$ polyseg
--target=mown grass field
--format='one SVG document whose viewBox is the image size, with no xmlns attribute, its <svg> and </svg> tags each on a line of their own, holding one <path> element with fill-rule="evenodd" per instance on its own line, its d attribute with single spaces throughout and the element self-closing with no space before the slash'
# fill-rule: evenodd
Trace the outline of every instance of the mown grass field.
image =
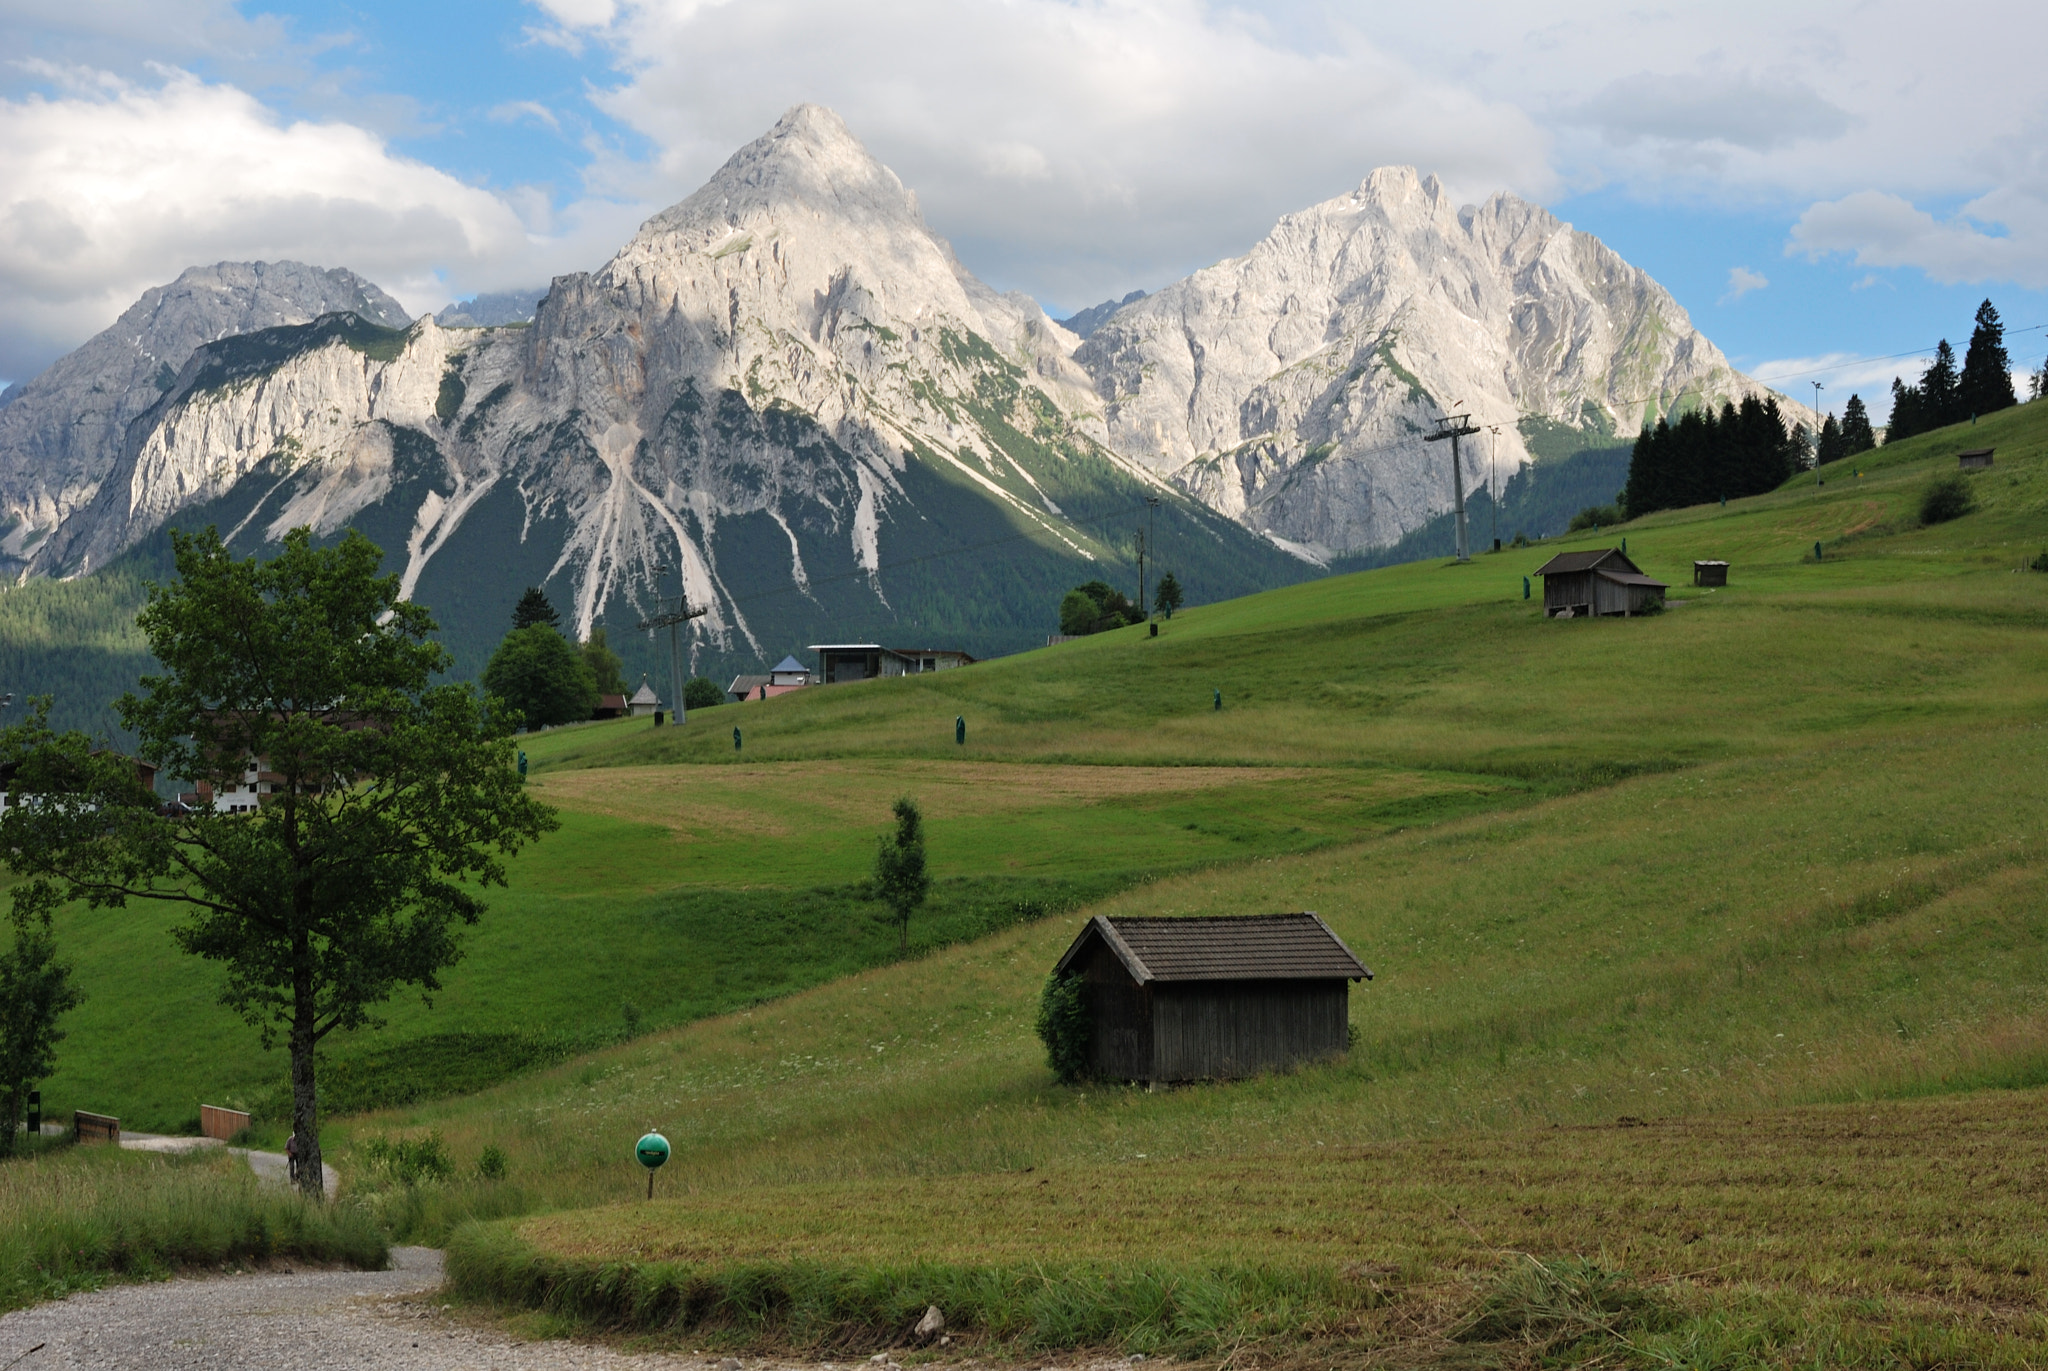
<svg viewBox="0 0 2048 1371">
<path fill-rule="evenodd" d="M 1758 499 L 1650 517 L 1608 534 L 1675 590 L 1668 613 L 1634 620 L 1545 622 L 1520 580 L 1561 546 L 1384 569 L 1179 613 L 1155 640 L 1131 629 L 930 678 L 868 683 L 695 713 L 687 730 L 597 725 L 530 739 L 533 779 L 569 822 L 519 864 L 432 1012 L 398 1005 L 380 1042 L 451 1028 L 615 1024 L 626 998 L 662 1030 L 483 1091 L 344 1121 L 340 1134 L 440 1133 L 461 1168 L 497 1145 L 533 1217 L 465 1230 L 467 1287 L 591 1325 L 706 1330 L 812 1347 L 879 1340 L 936 1279 L 992 1337 L 1207 1349 L 1320 1335 L 1350 1348 L 1433 1356 L 1536 1255 L 1552 1304 L 1604 1308 L 1575 1259 L 1630 1272 L 1601 1357 L 1754 1360 L 2024 1361 L 2042 1355 L 2028 1153 L 2048 1079 L 2048 576 L 2024 568 L 2048 546 L 2048 406 L 1913 440 Z M 1043 976 L 1088 913 L 1245 913 L 1316 908 L 1379 974 L 1351 1002 L 1360 1043 L 1344 1060 L 1246 1082 L 1162 1090 L 1054 1085 L 1030 1026 Z M 135 914 L 67 922 L 66 949 L 111 983 L 183 985 L 145 1036 L 102 997 L 77 1015 L 61 1088 L 150 1089 L 167 1113 L 217 1065 L 255 1060 L 242 1030 Z M 856 890 L 890 799 L 923 799 L 942 893 L 905 962 Z M 1962 446 L 1995 445 L 1999 466 L 1972 478 L 1978 513 L 1920 528 L 1917 497 Z M 1019 1176 L 1048 1194 L 1104 1186 L 1099 1217 L 1062 1210 L 1019 1228 Z M 629 1146 L 650 1125 L 677 1144 L 651 1208 Z M 474 1210 L 458 1193 L 412 1198 L 414 1231 L 440 1237 Z M 203 1045 L 141 1088 L 134 1062 L 182 1032 Z M 1731 560 L 1727 590 L 1692 590 L 1691 559 Z M 1028 1261 L 1066 1273 L 1031 1287 Z"/>
</svg>

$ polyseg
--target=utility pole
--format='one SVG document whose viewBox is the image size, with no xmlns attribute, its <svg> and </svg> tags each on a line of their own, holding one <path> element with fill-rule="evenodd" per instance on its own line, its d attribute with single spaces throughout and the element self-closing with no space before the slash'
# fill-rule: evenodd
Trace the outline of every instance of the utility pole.
<svg viewBox="0 0 2048 1371">
<path fill-rule="evenodd" d="M 1147 524 L 1145 532 L 1140 536 L 1138 557 L 1139 585 L 1138 607 L 1148 620 L 1152 613 L 1146 598 L 1146 562 L 1153 550 L 1153 514 L 1160 502 L 1157 496 L 1148 496 L 1146 500 L 1147 508 Z"/>
<path fill-rule="evenodd" d="M 1821 405 L 1821 392 L 1824 384 L 1816 380 L 1811 382 L 1816 394 L 1812 432 L 1813 439 L 1812 451 L 1816 470 L 1820 463 Z"/>
<path fill-rule="evenodd" d="M 1438 432 L 1424 436 L 1427 443 L 1449 439 L 1452 444 L 1456 525 L 1457 561 L 1470 562 L 1469 543 L 1459 441 L 1460 437 L 1476 435 L 1480 430 L 1472 425 L 1467 414 L 1437 418 Z"/>
<path fill-rule="evenodd" d="M 674 611 L 664 609 L 665 601 L 657 598 L 657 613 L 637 624 L 640 630 L 652 632 L 664 627 L 669 630 L 669 651 L 673 689 L 672 708 L 673 723 L 678 726 L 686 722 L 686 713 L 679 636 L 680 625 L 708 613 L 708 607 L 692 607 L 687 604 L 684 588 L 681 584 L 682 572 L 678 566 L 679 586 Z M 671 570 L 667 565 L 658 565 L 652 568 L 658 578 Z"/>
</svg>

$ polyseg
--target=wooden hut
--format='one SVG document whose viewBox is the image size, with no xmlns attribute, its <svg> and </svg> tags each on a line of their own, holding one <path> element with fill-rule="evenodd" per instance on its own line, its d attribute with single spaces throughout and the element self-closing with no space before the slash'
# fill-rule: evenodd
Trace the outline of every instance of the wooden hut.
<svg viewBox="0 0 2048 1371">
<path fill-rule="evenodd" d="M 1994 465 L 1995 448 L 1986 448 L 1965 450 L 1958 453 L 1959 469 L 1966 470 L 1988 469 Z"/>
<path fill-rule="evenodd" d="M 1341 1052 L 1348 1046 L 1348 985 L 1373 975 L 1315 913 L 1193 918 L 1093 917 L 1056 965 L 1055 975 L 1082 977 L 1094 1071 L 1107 1079 L 1153 1082 L 1235 1078 Z"/>
<path fill-rule="evenodd" d="M 1726 587 L 1730 563 L 1723 560 L 1695 560 L 1693 564 L 1694 574 L 1694 585 L 1701 587 Z"/>
<path fill-rule="evenodd" d="M 1544 579 L 1544 604 L 1546 617 L 1582 617 L 1594 615 L 1631 615 L 1661 604 L 1667 584 L 1648 577 L 1622 552 L 1613 548 L 1558 554 L 1534 573 Z"/>
</svg>

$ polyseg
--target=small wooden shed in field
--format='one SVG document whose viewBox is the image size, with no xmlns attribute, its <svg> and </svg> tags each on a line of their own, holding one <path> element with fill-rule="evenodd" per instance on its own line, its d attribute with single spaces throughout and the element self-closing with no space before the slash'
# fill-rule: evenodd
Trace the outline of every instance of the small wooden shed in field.
<svg viewBox="0 0 2048 1371">
<path fill-rule="evenodd" d="M 1988 448 L 1965 450 L 1958 453 L 1959 469 L 1965 470 L 1986 469 L 1993 467 L 1995 448 Z"/>
<path fill-rule="evenodd" d="M 1348 1044 L 1348 995 L 1350 983 L 1373 975 L 1314 912 L 1288 914 L 1192 918 L 1094 917 L 1055 966 L 1055 975 L 1080 977 L 1090 1025 L 1090 1048 L 1094 1073 L 1110 1079 L 1156 1082 L 1235 1078 L 1342 1052 Z"/>
<path fill-rule="evenodd" d="M 1693 564 L 1694 572 L 1694 585 L 1704 587 L 1726 587 L 1730 563 L 1723 560 L 1695 560 Z"/>
<path fill-rule="evenodd" d="M 1534 573 L 1544 579 L 1544 605 L 1546 617 L 1583 617 L 1595 615 L 1633 615 L 1661 603 L 1668 585 L 1648 577 L 1619 549 L 1559 553 Z"/>
</svg>

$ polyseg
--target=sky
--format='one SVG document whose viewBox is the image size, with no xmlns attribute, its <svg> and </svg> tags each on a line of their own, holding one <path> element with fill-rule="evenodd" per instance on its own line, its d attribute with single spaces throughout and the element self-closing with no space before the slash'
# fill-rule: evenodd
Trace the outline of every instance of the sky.
<svg viewBox="0 0 2048 1371">
<path fill-rule="evenodd" d="M 1637 0 L 1435 0 L 1427 6 L 1309 0 L 513 0 L 0 0 L 0 380 L 24 379 L 113 321 L 143 290 L 201 262 L 288 258 L 357 270 L 419 313 L 481 291 L 541 287 L 555 273 L 599 268 L 647 216 L 684 196 L 794 103 L 828 104 L 917 193 L 928 220 L 990 285 L 1029 292 L 1057 317 L 1244 252 L 1283 214 L 1347 192 L 1378 165 L 1414 164 L 1472 202 L 1503 189 L 1542 204 L 1655 276 L 1742 370 L 1830 410 L 1858 391 L 1882 419 L 1893 374 L 1913 380 L 1938 337 L 1964 346 L 1979 301 L 1995 301 L 2017 370 L 2038 371 L 2048 348 L 2048 137 L 2048 9 L 2035 5 L 1884 0 L 1724 0 L 1712 6 Z"/>
</svg>

